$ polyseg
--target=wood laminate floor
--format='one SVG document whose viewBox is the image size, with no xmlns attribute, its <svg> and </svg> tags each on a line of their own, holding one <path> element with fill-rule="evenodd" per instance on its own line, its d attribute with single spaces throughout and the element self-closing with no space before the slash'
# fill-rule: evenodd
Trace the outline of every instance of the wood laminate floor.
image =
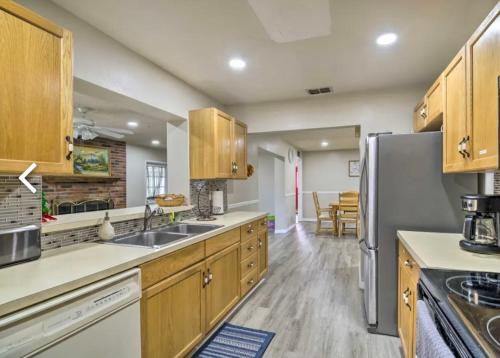
<svg viewBox="0 0 500 358">
<path fill-rule="evenodd" d="M 275 336 L 265 355 L 266 358 L 283 357 L 289 358 L 354 357 L 400 357 L 399 338 L 369 334 L 364 325 L 361 292 L 358 286 L 358 274 L 359 252 L 357 242 L 352 235 L 340 238 L 327 235 L 315 235 L 313 223 L 302 223 L 286 235 L 270 235 L 269 241 L 270 267 L 267 279 L 232 318 L 230 322 L 238 325 L 275 332 Z"/>
</svg>

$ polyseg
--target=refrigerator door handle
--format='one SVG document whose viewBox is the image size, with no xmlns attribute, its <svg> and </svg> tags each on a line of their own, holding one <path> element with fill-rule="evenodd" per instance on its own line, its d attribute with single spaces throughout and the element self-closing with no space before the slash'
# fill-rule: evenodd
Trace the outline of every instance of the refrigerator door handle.
<svg viewBox="0 0 500 358">
<path fill-rule="evenodd" d="M 365 239 L 363 238 L 358 241 L 360 249 L 364 254 L 369 255 L 369 252 L 367 248 Z"/>
<path fill-rule="evenodd" d="M 365 197 L 366 194 L 364 189 L 365 185 L 364 181 L 366 176 L 366 157 L 367 153 L 366 152 L 362 162 L 362 167 L 360 181 L 360 193 L 359 197 L 361 214 L 363 218 L 365 218 L 366 210 L 365 203 L 366 205 L 365 199 L 364 201 Z"/>
</svg>

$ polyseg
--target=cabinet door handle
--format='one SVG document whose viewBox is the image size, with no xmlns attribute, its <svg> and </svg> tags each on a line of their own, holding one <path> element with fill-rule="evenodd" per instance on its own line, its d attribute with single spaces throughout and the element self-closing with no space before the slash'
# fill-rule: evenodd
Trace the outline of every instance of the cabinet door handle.
<svg viewBox="0 0 500 358">
<path fill-rule="evenodd" d="M 71 160 L 72 155 L 74 150 L 74 146 L 72 141 L 71 136 L 69 136 L 69 135 L 65 137 L 65 139 L 68 144 L 68 152 L 66 156 L 67 161 L 68 160 Z"/>
<path fill-rule="evenodd" d="M 461 141 L 458 144 L 458 151 L 461 156 L 465 159 L 464 148 L 465 137 L 462 137 Z"/>
<path fill-rule="evenodd" d="M 254 279 L 252 279 L 248 281 L 247 284 L 248 285 L 250 286 L 254 284 L 255 280 L 254 282 Z"/>
<path fill-rule="evenodd" d="M 202 286 L 203 288 L 207 286 L 209 282 L 209 279 L 205 272 L 203 272 L 203 284 Z"/>
<path fill-rule="evenodd" d="M 208 271 L 208 283 L 210 283 L 213 279 L 213 275 L 210 271 L 210 268 Z"/>
<path fill-rule="evenodd" d="M 411 310 L 411 306 L 409 304 L 409 297 L 411 294 L 411 292 L 409 288 L 408 288 L 403 292 L 402 296 L 404 304 L 410 308 Z"/>
<path fill-rule="evenodd" d="M 263 244 L 261 239 L 259 239 L 258 246 L 260 249 L 262 247 L 262 243 Z"/>
<path fill-rule="evenodd" d="M 404 261 L 404 266 L 412 268 L 413 266 L 412 261 L 410 259 L 406 259 L 408 260 Z"/>
<path fill-rule="evenodd" d="M 465 155 L 469 158 L 471 154 L 470 153 L 468 149 L 468 145 L 466 144 L 470 141 L 470 137 L 468 136 L 467 135 L 464 139 L 463 144 L 464 150 L 463 148 L 463 153 L 465 153 Z"/>
<path fill-rule="evenodd" d="M 256 263 L 252 262 L 248 264 L 248 268 L 252 268 L 256 265 L 254 264 Z"/>
<path fill-rule="evenodd" d="M 248 251 L 252 251 L 256 248 L 254 246 L 251 246 L 247 247 Z"/>
</svg>

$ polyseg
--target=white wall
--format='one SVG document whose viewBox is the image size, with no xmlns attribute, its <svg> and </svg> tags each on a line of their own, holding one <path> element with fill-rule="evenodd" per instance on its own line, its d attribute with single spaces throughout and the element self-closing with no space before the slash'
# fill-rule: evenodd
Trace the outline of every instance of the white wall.
<svg viewBox="0 0 500 358">
<path fill-rule="evenodd" d="M 327 207 L 329 203 L 338 201 L 338 193 L 344 191 L 359 191 L 359 177 L 349 177 L 348 172 L 348 164 L 349 160 L 359 160 L 359 150 L 337 150 L 330 151 L 304 152 L 302 156 L 303 172 L 302 178 L 303 188 L 303 217 L 305 220 L 310 219 L 315 219 L 316 215 L 312 195 L 314 191 L 318 192 L 319 201 L 322 207 Z"/>
<path fill-rule="evenodd" d="M 259 181 L 259 148 L 267 151 L 271 153 L 276 157 L 282 158 L 283 162 L 283 174 L 281 187 L 283 188 L 283 193 L 280 199 L 284 209 L 280 211 L 280 215 L 284 218 L 279 227 L 277 219 L 276 230 L 288 230 L 295 222 L 295 160 L 297 151 L 294 147 L 272 134 L 250 134 L 248 137 L 248 162 L 255 167 L 255 171 L 254 175 L 246 180 L 228 180 L 228 202 L 230 210 L 265 210 L 265 206 L 261 208 L 259 201 L 259 194 L 260 190 Z M 288 159 L 288 152 L 290 148 L 292 152 L 294 160 L 291 164 Z"/>
<path fill-rule="evenodd" d="M 81 79 L 160 109 L 187 119 L 189 110 L 203 107 L 214 106 L 222 107 L 219 103 L 157 66 L 151 62 L 62 8 L 47 0 L 18 0 L 19 3 L 71 31 L 74 37 L 74 76 Z"/>
<path fill-rule="evenodd" d="M 128 144 L 126 146 L 126 174 L 127 206 L 128 207 L 144 205 L 146 196 L 146 173 L 145 171 L 146 161 L 155 161 L 166 162 L 167 158 L 166 149 L 162 149 L 150 148 Z"/>
<path fill-rule="evenodd" d="M 343 126 L 361 125 L 361 141 L 369 132 L 391 131 L 397 133 L 409 133 L 412 129 L 412 115 L 414 106 L 424 94 L 428 84 L 385 90 L 333 95 L 328 95 L 301 99 L 229 106 L 227 108 L 228 113 L 247 123 L 251 133 Z M 365 148 L 361 147 L 361 152 Z"/>
</svg>

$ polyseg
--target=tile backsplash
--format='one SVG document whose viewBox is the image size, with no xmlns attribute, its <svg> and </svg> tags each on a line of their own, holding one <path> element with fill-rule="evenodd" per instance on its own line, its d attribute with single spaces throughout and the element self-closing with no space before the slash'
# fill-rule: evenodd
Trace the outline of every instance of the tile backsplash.
<svg viewBox="0 0 500 358">
<path fill-rule="evenodd" d="M 19 180 L 17 176 L 11 176 L 5 175 L 0 177 L 0 229 L 14 228 L 34 224 L 40 225 L 41 221 L 41 200 L 42 176 L 30 176 L 27 180 L 38 190 L 33 195 Z"/>
<path fill-rule="evenodd" d="M 209 208 L 210 202 L 210 191 L 219 190 L 223 191 L 224 209 L 226 213 L 228 209 L 227 192 L 227 180 L 191 180 L 190 187 L 190 201 L 191 205 L 194 205 L 193 211 L 195 215 L 199 214 L 200 208 L 202 212 L 207 212 Z M 199 198 L 199 208 L 198 205 L 198 196 Z"/>
</svg>

